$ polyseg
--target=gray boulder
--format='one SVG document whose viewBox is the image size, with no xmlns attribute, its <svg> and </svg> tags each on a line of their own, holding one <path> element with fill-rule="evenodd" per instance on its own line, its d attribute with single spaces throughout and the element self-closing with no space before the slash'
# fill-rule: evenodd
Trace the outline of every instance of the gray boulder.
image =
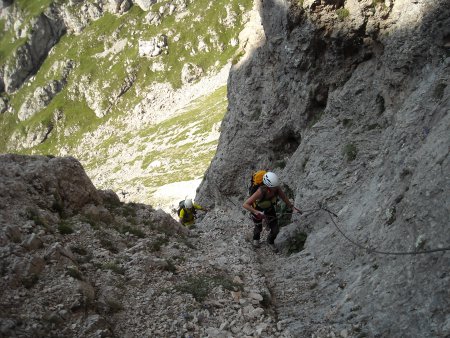
<svg viewBox="0 0 450 338">
<path fill-rule="evenodd" d="M 132 4 L 130 0 L 108 0 L 106 8 L 108 10 L 114 14 L 122 14 L 126 12 L 130 9 Z"/>
<path fill-rule="evenodd" d="M 154 57 L 159 55 L 164 52 L 167 52 L 168 46 L 167 40 L 167 36 L 163 34 L 154 37 L 149 40 L 143 41 L 145 40 L 140 40 L 139 43 L 139 56 L 144 57 L 142 56 L 149 57 Z"/>
<path fill-rule="evenodd" d="M 187 63 L 183 65 L 183 66 L 181 74 L 181 79 L 183 83 L 183 84 L 187 84 L 192 83 L 199 79 L 203 74 L 204 73 L 203 69 L 199 66 L 195 64 L 191 63 Z"/>
<path fill-rule="evenodd" d="M 147 11 L 151 8 L 151 6 L 157 2 L 157 0 L 134 0 L 135 4 L 139 6 L 142 10 Z"/>
</svg>

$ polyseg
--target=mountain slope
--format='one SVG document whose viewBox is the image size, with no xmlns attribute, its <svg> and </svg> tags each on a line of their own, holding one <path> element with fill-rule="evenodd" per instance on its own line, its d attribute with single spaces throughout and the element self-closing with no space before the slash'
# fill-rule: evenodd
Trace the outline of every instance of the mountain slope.
<svg viewBox="0 0 450 338">
<path fill-rule="evenodd" d="M 249 36 L 238 36 L 250 19 L 251 1 L 118 1 L 41 1 L 30 4 L 24 1 L 2 2 L 1 24 L 0 79 L 2 95 L 0 109 L 1 151 L 31 154 L 71 155 L 80 159 L 97 186 L 123 191 L 128 201 L 157 202 L 150 196 L 160 184 L 201 178 L 215 150 L 218 124 L 226 109 L 226 83 L 229 66 L 244 54 Z M 156 140 L 158 133 L 169 132 L 181 141 L 185 138 L 184 149 L 166 151 Z M 179 172 L 161 179 L 158 170 L 147 165 L 163 162 L 167 171 Z M 194 144 L 203 143 L 203 139 L 208 140 L 192 153 L 192 163 L 180 159 Z"/>
</svg>

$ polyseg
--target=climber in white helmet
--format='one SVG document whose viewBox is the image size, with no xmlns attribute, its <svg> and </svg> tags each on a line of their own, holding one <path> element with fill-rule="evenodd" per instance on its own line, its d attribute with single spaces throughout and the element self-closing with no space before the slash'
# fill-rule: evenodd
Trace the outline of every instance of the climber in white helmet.
<svg viewBox="0 0 450 338">
<path fill-rule="evenodd" d="M 295 208 L 292 202 L 287 197 L 279 186 L 280 185 L 279 180 L 276 174 L 272 172 L 266 172 L 263 177 L 263 184 L 244 202 L 243 207 L 251 213 L 254 224 L 253 241 L 253 246 L 258 248 L 262 230 L 262 221 L 265 217 L 270 230 L 267 240 L 272 249 L 276 252 L 274 241 L 279 231 L 278 221 L 275 208 L 278 197 L 282 199 L 288 208 L 296 212 L 301 212 L 299 209 Z"/>
<path fill-rule="evenodd" d="M 207 209 L 193 202 L 191 198 L 186 198 L 185 200 L 180 202 L 179 204 L 179 208 L 177 213 L 181 224 L 189 228 L 193 226 L 195 224 L 196 214 L 197 210 L 208 211 Z"/>
</svg>

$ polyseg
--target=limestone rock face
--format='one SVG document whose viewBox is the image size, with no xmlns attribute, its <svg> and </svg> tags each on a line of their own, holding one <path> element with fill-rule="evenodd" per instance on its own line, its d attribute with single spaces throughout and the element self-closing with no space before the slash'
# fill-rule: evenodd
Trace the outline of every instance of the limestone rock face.
<svg viewBox="0 0 450 338">
<path fill-rule="evenodd" d="M 71 34 L 80 34 L 87 25 L 92 21 L 97 19 L 101 16 L 102 12 L 102 7 L 97 3 L 85 2 L 81 1 L 77 1 L 77 3 L 72 3 L 68 4 L 77 6 L 77 10 L 70 6 L 62 6 L 60 10 L 60 14 L 62 19 L 64 23 L 67 28 L 67 32 Z M 78 3 L 83 3 L 78 7 Z"/>
<path fill-rule="evenodd" d="M 100 197 L 92 183 L 85 173 L 80 163 L 73 158 L 56 158 L 37 156 L 30 159 L 24 156 L 16 155 L 1 155 L 2 195 L 2 203 L 6 208 L 6 213 L 9 209 L 12 213 L 11 218 L 18 211 L 11 207 L 20 200 L 24 209 L 28 206 L 33 206 L 37 204 L 51 209 L 53 204 L 58 204 L 63 205 L 66 212 L 72 213 L 76 211 L 80 211 L 86 204 L 93 203 L 95 204 L 101 201 Z M 33 191 L 36 196 L 30 193 L 30 186 L 33 187 Z M 14 180 L 13 177 L 20 177 L 22 180 Z"/>
<path fill-rule="evenodd" d="M 68 60 L 61 65 L 55 65 L 55 68 L 60 68 L 61 77 L 57 80 L 52 80 L 47 83 L 44 87 L 38 87 L 34 93 L 26 98 L 19 110 L 18 117 L 20 120 L 24 120 L 32 116 L 48 105 L 56 94 L 57 94 L 63 89 L 67 82 L 67 78 L 74 67 L 74 61 Z"/>
<path fill-rule="evenodd" d="M 151 8 L 151 6 L 157 2 L 157 0 L 134 0 L 137 6 L 138 5 L 142 10 L 147 11 Z"/>
<path fill-rule="evenodd" d="M 231 200 L 239 208 L 246 196 L 246 187 L 252 171 L 267 167 L 276 172 L 298 207 L 310 211 L 303 216 L 293 215 L 290 225 L 282 229 L 275 244 L 287 254 L 299 232 L 306 233 L 305 253 L 290 256 L 285 262 L 278 261 L 271 266 L 275 296 L 280 307 L 278 313 L 292 332 L 303 332 L 302 336 L 331 334 L 326 328 L 352 335 L 355 327 L 369 336 L 428 336 L 447 336 L 449 332 L 444 313 L 449 301 L 437 300 L 436 295 L 448 295 L 449 275 L 445 272 L 449 262 L 449 253 L 398 256 L 369 254 L 343 238 L 327 212 L 319 209 L 318 202 L 339 216 L 333 220 L 348 236 L 364 246 L 388 252 L 404 252 L 449 247 L 448 222 L 450 183 L 445 173 L 449 171 L 450 89 L 450 62 L 448 44 L 450 17 L 449 1 L 309 1 L 264 1 L 260 6 L 266 41 L 249 58 L 238 63 L 231 70 L 228 86 L 229 105 L 216 155 L 203 181 L 196 199 L 203 204 L 229 205 Z M 434 319 L 426 320 L 419 315 L 420 311 L 437 313 Z M 344 318 L 348 325 L 336 324 Z M 416 315 L 408 311 L 417 308 Z M 287 288 L 294 290 L 288 296 Z"/>
<path fill-rule="evenodd" d="M 1 73 L 4 85 L 4 89 L 8 94 L 19 88 L 27 77 L 31 75 L 41 64 L 49 51 L 62 35 L 65 31 L 65 26 L 60 17 L 54 8 L 50 7 L 51 8 L 36 18 L 31 23 L 30 32 L 27 37 L 27 42 L 15 52 L 15 54 L 5 65 Z"/>
</svg>

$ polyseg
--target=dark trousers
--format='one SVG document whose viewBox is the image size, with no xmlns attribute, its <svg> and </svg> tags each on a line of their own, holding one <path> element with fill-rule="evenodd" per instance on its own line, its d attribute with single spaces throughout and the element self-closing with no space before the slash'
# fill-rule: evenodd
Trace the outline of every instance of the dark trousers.
<svg viewBox="0 0 450 338">
<path fill-rule="evenodd" d="M 273 244 L 276 237 L 279 232 L 279 228 L 275 208 L 271 207 L 270 209 L 261 210 L 259 211 L 263 211 L 266 217 L 266 221 L 270 230 L 267 240 L 269 244 Z M 260 240 L 262 229 L 262 220 L 256 218 L 252 213 L 252 218 L 254 225 L 253 240 Z"/>
</svg>

